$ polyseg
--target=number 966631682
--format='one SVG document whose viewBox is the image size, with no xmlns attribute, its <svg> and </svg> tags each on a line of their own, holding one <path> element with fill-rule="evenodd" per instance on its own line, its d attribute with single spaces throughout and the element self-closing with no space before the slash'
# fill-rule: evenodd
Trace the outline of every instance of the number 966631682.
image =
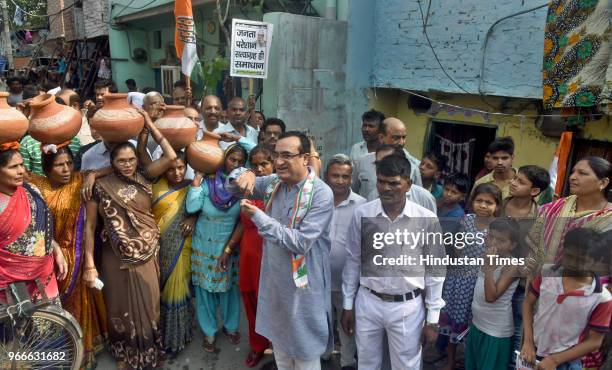
<svg viewBox="0 0 612 370">
<path fill-rule="evenodd" d="M 32 361 L 64 361 L 66 356 L 66 352 L 54 351 L 31 351 L 29 352 L 8 352 L 9 360 L 14 361 L 25 361 L 23 362 Z"/>
</svg>

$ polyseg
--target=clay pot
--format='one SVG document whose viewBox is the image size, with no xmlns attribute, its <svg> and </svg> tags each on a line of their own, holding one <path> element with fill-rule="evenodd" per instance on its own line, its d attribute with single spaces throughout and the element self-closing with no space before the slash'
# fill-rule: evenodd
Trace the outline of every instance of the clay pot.
<svg viewBox="0 0 612 370">
<path fill-rule="evenodd" d="M 55 96 L 50 94 L 43 94 L 32 98 L 29 104 L 31 111 L 28 133 L 36 140 L 42 143 L 49 144 L 60 144 L 70 140 L 78 133 L 81 127 L 82 121 L 80 112 L 68 106 L 58 104 L 55 100 Z"/>
<path fill-rule="evenodd" d="M 0 92 L 0 144 L 17 141 L 18 143 L 28 130 L 28 119 L 18 110 L 8 105 L 7 100 L 9 93 L 7 92 Z"/>
<path fill-rule="evenodd" d="M 186 150 L 187 160 L 189 164 L 194 170 L 208 174 L 216 173 L 214 172 L 224 164 L 224 153 L 219 144 L 220 136 L 211 132 L 205 132 L 203 139 L 191 143 Z"/>
<path fill-rule="evenodd" d="M 108 93 L 103 95 L 104 105 L 94 115 L 91 120 L 91 128 L 101 135 L 105 142 L 123 142 L 136 137 L 144 127 L 144 118 L 138 111 L 138 110 L 130 105 L 127 100 L 127 94 L 123 93 Z"/>
<path fill-rule="evenodd" d="M 163 116 L 154 122 L 155 125 L 164 136 L 168 140 L 175 150 L 179 150 L 186 147 L 195 140 L 198 128 L 195 123 L 184 115 L 185 106 L 175 105 L 167 105 Z"/>
</svg>

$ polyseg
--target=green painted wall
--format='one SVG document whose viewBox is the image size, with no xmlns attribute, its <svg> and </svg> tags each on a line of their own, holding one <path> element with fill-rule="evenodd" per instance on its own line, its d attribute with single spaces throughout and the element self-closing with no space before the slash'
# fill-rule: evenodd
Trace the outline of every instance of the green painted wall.
<svg viewBox="0 0 612 370">
<path fill-rule="evenodd" d="M 109 40 L 111 52 L 113 77 L 117 83 L 120 91 L 127 91 L 124 81 L 129 78 L 135 79 L 139 88 L 147 87 L 162 88 L 156 85 L 155 72 L 159 73 L 159 65 L 173 65 L 176 60 L 173 47 L 174 43 L 174 17 L 171 11 L 160 15 L 145 18 L 112 27 L 109 31 Z M 213 5 L 205 5 L 194 8 L 194 17 L 200 53 L 199 57 L 203 60 L 211 60 L 217 55 L 219 42 L 221 36 L 216 17 L 213 18 Z M 169 0 L 160 0 L 141 10 L 123 7 L 131 2 L 127 0 L 115 1 L 111 6 L 111 18 L 114 19 L 118 15 L 123 16 L 139 12 L 173 2 Z M 148 60 L 144 63 L 137 63 L 131 57 L 135 48 L 144 48 L 148 54 Z M 161 34 L 161 47 L 155 44 L 156 31 Z M 208 32 L 208 24 L 212 20 L 215 25 L 213 32 Z M 139 4 L 133 4 L 129 6 L 138 8 Z"/>
</svg>

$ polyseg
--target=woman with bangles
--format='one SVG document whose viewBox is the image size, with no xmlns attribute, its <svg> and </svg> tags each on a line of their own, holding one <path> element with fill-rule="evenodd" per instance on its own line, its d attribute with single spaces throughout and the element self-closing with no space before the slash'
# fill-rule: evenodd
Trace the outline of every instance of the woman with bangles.
<svg viewBox="0 0 612 370">
<path fill-rule="evenodd" d="M 68 268 L 67 278 L 59 283 L 59 290 L 62 307 L 72 314 L 82 328 L 85 353 L 83 361 L 83 368 L 88 369 L 95 368 L 95 356 L 104 349 L 104 338 L 107 334 L 106 315 L 106 309 L 101 290 L 88 288 L 82 279 L 83 261 L 83 235 L 85 219 L 85 206 L 82 202 L 80 191 L 83 183 L 83 174 L 74 170 L 73 154 L 68 146 L 69 142 L 59 145 L 41 145 L 42 158 L 42 169 L 45 176 L 41 176 L 35 173 L 30 173 L 30 180 L 41 192 L 55 221 L 54 226 L 55 238 L 65 257 Z M 90 176 L 96 176 L 96 172 L 91 172 Z"/>
<path fill-rule="evenodd" d="M 156 142 L 161 145 L 164 153 L 161 158 L 149 164 L 141 174 L 135 147 L 129 142 L 119 143 L 112 148 L 110 156 L 113 173 L 96 180 L 92 196 L 86 207 L 85 249 L 83 278 L 91 287 L 99 275 L 94 262 L 93 250 L 95 229 L 99 216 L 103 222 L 100 277 L 104 284 L 103 292 L 108 312 L 109 348 L 119 368 L 147 369 L 159 367 L 164 356 L 160 327 L 160 301 L 158 253 L 159 249 L 159 230 L 151 211 L 152 199 L 151 184 L 145 177 L 149 169 L 163 162 L 176 160 L 176 155 L 172 147 L 155 126 L 147 114 L 141 110 L 141 114 L 145 117 L 146 130 L 151 132 Z"/>
</svg>

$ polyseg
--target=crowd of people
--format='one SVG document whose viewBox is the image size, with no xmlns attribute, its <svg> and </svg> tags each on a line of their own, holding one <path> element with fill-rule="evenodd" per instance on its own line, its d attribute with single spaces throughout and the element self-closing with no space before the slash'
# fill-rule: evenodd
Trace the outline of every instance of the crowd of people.
<svg viewBox="0 0 612 370">
<path fill-rule="evenodd" d="M 484 168 L 474 180 L 466 173 L 448 173 L 444 156 L 431 152 L 419 158 L 405 149 L 406 124 L 374 110 L 362 114 L 363 141 L 352 146 L 349 155 L 333 154 L 323 166 L 315 145 L 302 131 L 287 131 L 284 121 L 255 112 L 253 102 L 236 97 L 230 100 L 224 114 L 220 98 L 210 95 L 193 104 L 190 89 L 180 83 L 175 86 L 172 103 L 185 105 L 184 114 L 199 127 L 195 140 L 215 131 L 221 138 L 224 162 L 215 173 L 204 174 L 193 170 L 183 151 L 175 150 L 154 125 L 165 109 L 164 97 L 156 91 L 139 92 L 134 81 L 128 79 L 129 100 L 145 119 L 145 127 L 136 139 L 120 143 L 107 141 L 88 126 L 88 121 L 104 104 L 103 95 L 118 90 L 111 80 L 96 82 L 94 100 L 82 102 L 75 90 L 56 90 L 56 101 L 83 111 L 83 122 L 78 136 L 61 145 L 41 144 L 27 134 L 20 142 L 0 145 L 0 272 L 0 286 L 23 280 L 44 282 L 46 294 L 74 316 L 83 330 L 86 354 L 82 368 L 94 368 L 96 355 L 106 347 L 122 368 L 160 368 L 165 358 L 176 356 L 192 341 L 195 322 L 204 335 L 202 350 L 214 354 L 220 335 L 233 344 L 241 343 L 239 325 L 241 308 L 247 314 L 249 351 L 244 365 L 257 367 L 267 349 L 272 348 L 278 369 L 318 369 L 331 355 L 338 334 L 342 369 L 421 369 L 424 345 L 431 356 L 445 358 L 445 370 L 458 367 L 457 345 L 464 346 L 464 369 L 511 369 L 519 359 L 539 369 L 594 369 L 602 367 L 611 344 L 606 338 L 612 316 L 612 296 L 609 283 L 612 266 L 612 205 L 609 201 L 612 164 L 601 157 L 583 157 L 571 168 L 568 196 L 553 195 L 548 171 L 532 164 L 514 168 L 514 139 L 500 136 L 489 144 Z M 442 247 L 452 258 L 526 257 L 527 264 L 497 264 L 486 258 L 484 265 L 448 265 L 443 275 L 425 269 L 423 274 L 380 275 L 364 272 L 364 240 L 372 228 L 363 219 L 378 218 L 387 230 L 420 220 L 428 231 L 481 233 L 484 238 Z M 12 104 L 28 116 L 28 100 L 45 91 L 31 85 L 18 89 L 11 87 Z M 33 282 L 30 287 L 34 300 L 39 295 Z M 97 279 L 105 283 L 102 290 L 94 289 Z"/>
</svg>

